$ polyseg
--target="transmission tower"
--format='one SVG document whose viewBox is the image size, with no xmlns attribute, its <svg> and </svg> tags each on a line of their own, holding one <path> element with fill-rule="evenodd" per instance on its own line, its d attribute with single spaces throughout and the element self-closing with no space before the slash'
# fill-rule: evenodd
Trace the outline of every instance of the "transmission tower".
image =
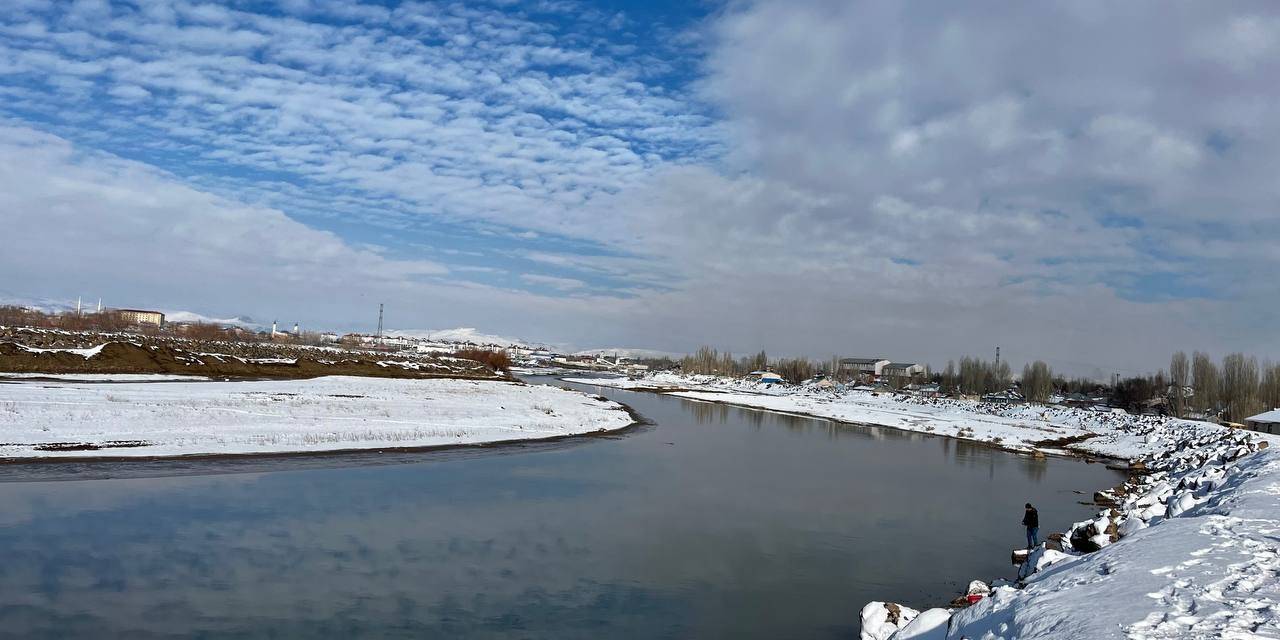
<svg viewBox="0 0 1280 640">
<path fill-rule="evenodd" d="M 377 329 L 377 334 L 378 342 L 381 343 L 383 331 L 383 308 L 384 306 L 381 302 L 379 305 L 379 315 Z"/>
</svg>

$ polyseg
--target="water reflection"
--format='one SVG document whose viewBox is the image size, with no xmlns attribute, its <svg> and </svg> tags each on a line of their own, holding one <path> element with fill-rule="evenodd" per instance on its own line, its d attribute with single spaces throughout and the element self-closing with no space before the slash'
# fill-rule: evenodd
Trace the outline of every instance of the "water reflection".
<svg viewBox="0 0 1280 640">
<path fill-rule="evenodd" d="M 707 636 L 760 637 L 849 637 L 856 634 L 858 607 L 868 599 L 889 598 L 921 606 L 939 603 L 970 577 L 1005 575 L 1008 549 L 1019 542 L 1020 503 L 1038 502 L 1047 528 L 1061 528 L 1088 513 L 1070 491 L 1114 484 L 1115 473 L 1069 460 L 1038 461 L 948 439 L 770 414 L 646 394 L 605 392 L 627 402 L 658 425 L 623 438 L 494 454 L 405 456 L 407 464 L 294 470 L 231 475 L 0 484 L 0 582 L 6 596 L 0 607 L 0 629 L 22 637 L 156 636 L 677 638 Z"/>
</svg>

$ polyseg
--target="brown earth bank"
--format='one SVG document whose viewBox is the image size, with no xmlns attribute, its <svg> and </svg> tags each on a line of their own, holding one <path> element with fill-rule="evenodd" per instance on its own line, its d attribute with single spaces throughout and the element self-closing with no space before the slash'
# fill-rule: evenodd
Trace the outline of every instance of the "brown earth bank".
<svg viewBox="0 0 1280 640">
<path fill-rule="evenodd" d="M 0 373 L 97 374 L 161 374 L 235 378 L 307 378 L 335 375 L 399 378 L 441 378 L 510 379 L 479 362 L 440 354 L 399 353 L 273 343 L 249 343 L 121 334 L 106 334 L 24 329 L 0 331 Z M 67 349 L 92 349 L 102 347 L 90 355 Z"/>
</svg>

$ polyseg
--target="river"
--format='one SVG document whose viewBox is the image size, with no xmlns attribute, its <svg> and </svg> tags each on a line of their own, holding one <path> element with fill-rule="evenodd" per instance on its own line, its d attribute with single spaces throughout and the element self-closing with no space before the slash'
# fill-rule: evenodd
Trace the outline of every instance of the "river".
<svg viewBox="0 0 1280 640">
<path fill-rule="evenodd" d="M 631 406 L 652 423 L 612 436 L 482 449 L 245 460 L 8 465 L 0 468 L 0 635 L 59 638 L 194 636 L 209 638 L 267 637 L 690 638 L 856 638 L 859 608 L 871 599 L 889 599 L 920 607 L 943 604 L 970 579 L 1013 575 L 1008 552 L 1023 543 L 1022 504 L 1038 505 L 1044 533 L 1065 528 L 1094 510 L 1077 502 L 1123 478 L 1103 466 L 1070 459 L 1037 459 L 939 437 L 772 414 L 651 394 L 588 387 Z"/>
</svg>

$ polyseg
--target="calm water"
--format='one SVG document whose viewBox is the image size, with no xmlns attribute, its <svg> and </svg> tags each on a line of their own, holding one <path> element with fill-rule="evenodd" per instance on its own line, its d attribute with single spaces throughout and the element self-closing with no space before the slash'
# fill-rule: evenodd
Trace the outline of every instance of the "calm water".
<svg viewBox="0 0 1280 640">
<path fill-rule="evenodd" d="M 620 436 L 495 450 L 235 462 L 0 467 L 0 519 L 0 635 L 19 637 L 449 637 L 520 638 L 856 637 L 859 607 L 874 598 L 925 606 L 946 602 L 972 577 L 1009 576 L 1008 553 L 1024 539 L 1019 523 L 1026 500 L 1039 504 L 1044 531 L 1060 530 L 1092 510 L 1075 502 L 1121 478 L 1100 465 L 1057 459 L 1039 461 L 944 439 L 767 414 L 646 394 L 604 391 L 629 404 L 655 423 Z"/>
</svg>

